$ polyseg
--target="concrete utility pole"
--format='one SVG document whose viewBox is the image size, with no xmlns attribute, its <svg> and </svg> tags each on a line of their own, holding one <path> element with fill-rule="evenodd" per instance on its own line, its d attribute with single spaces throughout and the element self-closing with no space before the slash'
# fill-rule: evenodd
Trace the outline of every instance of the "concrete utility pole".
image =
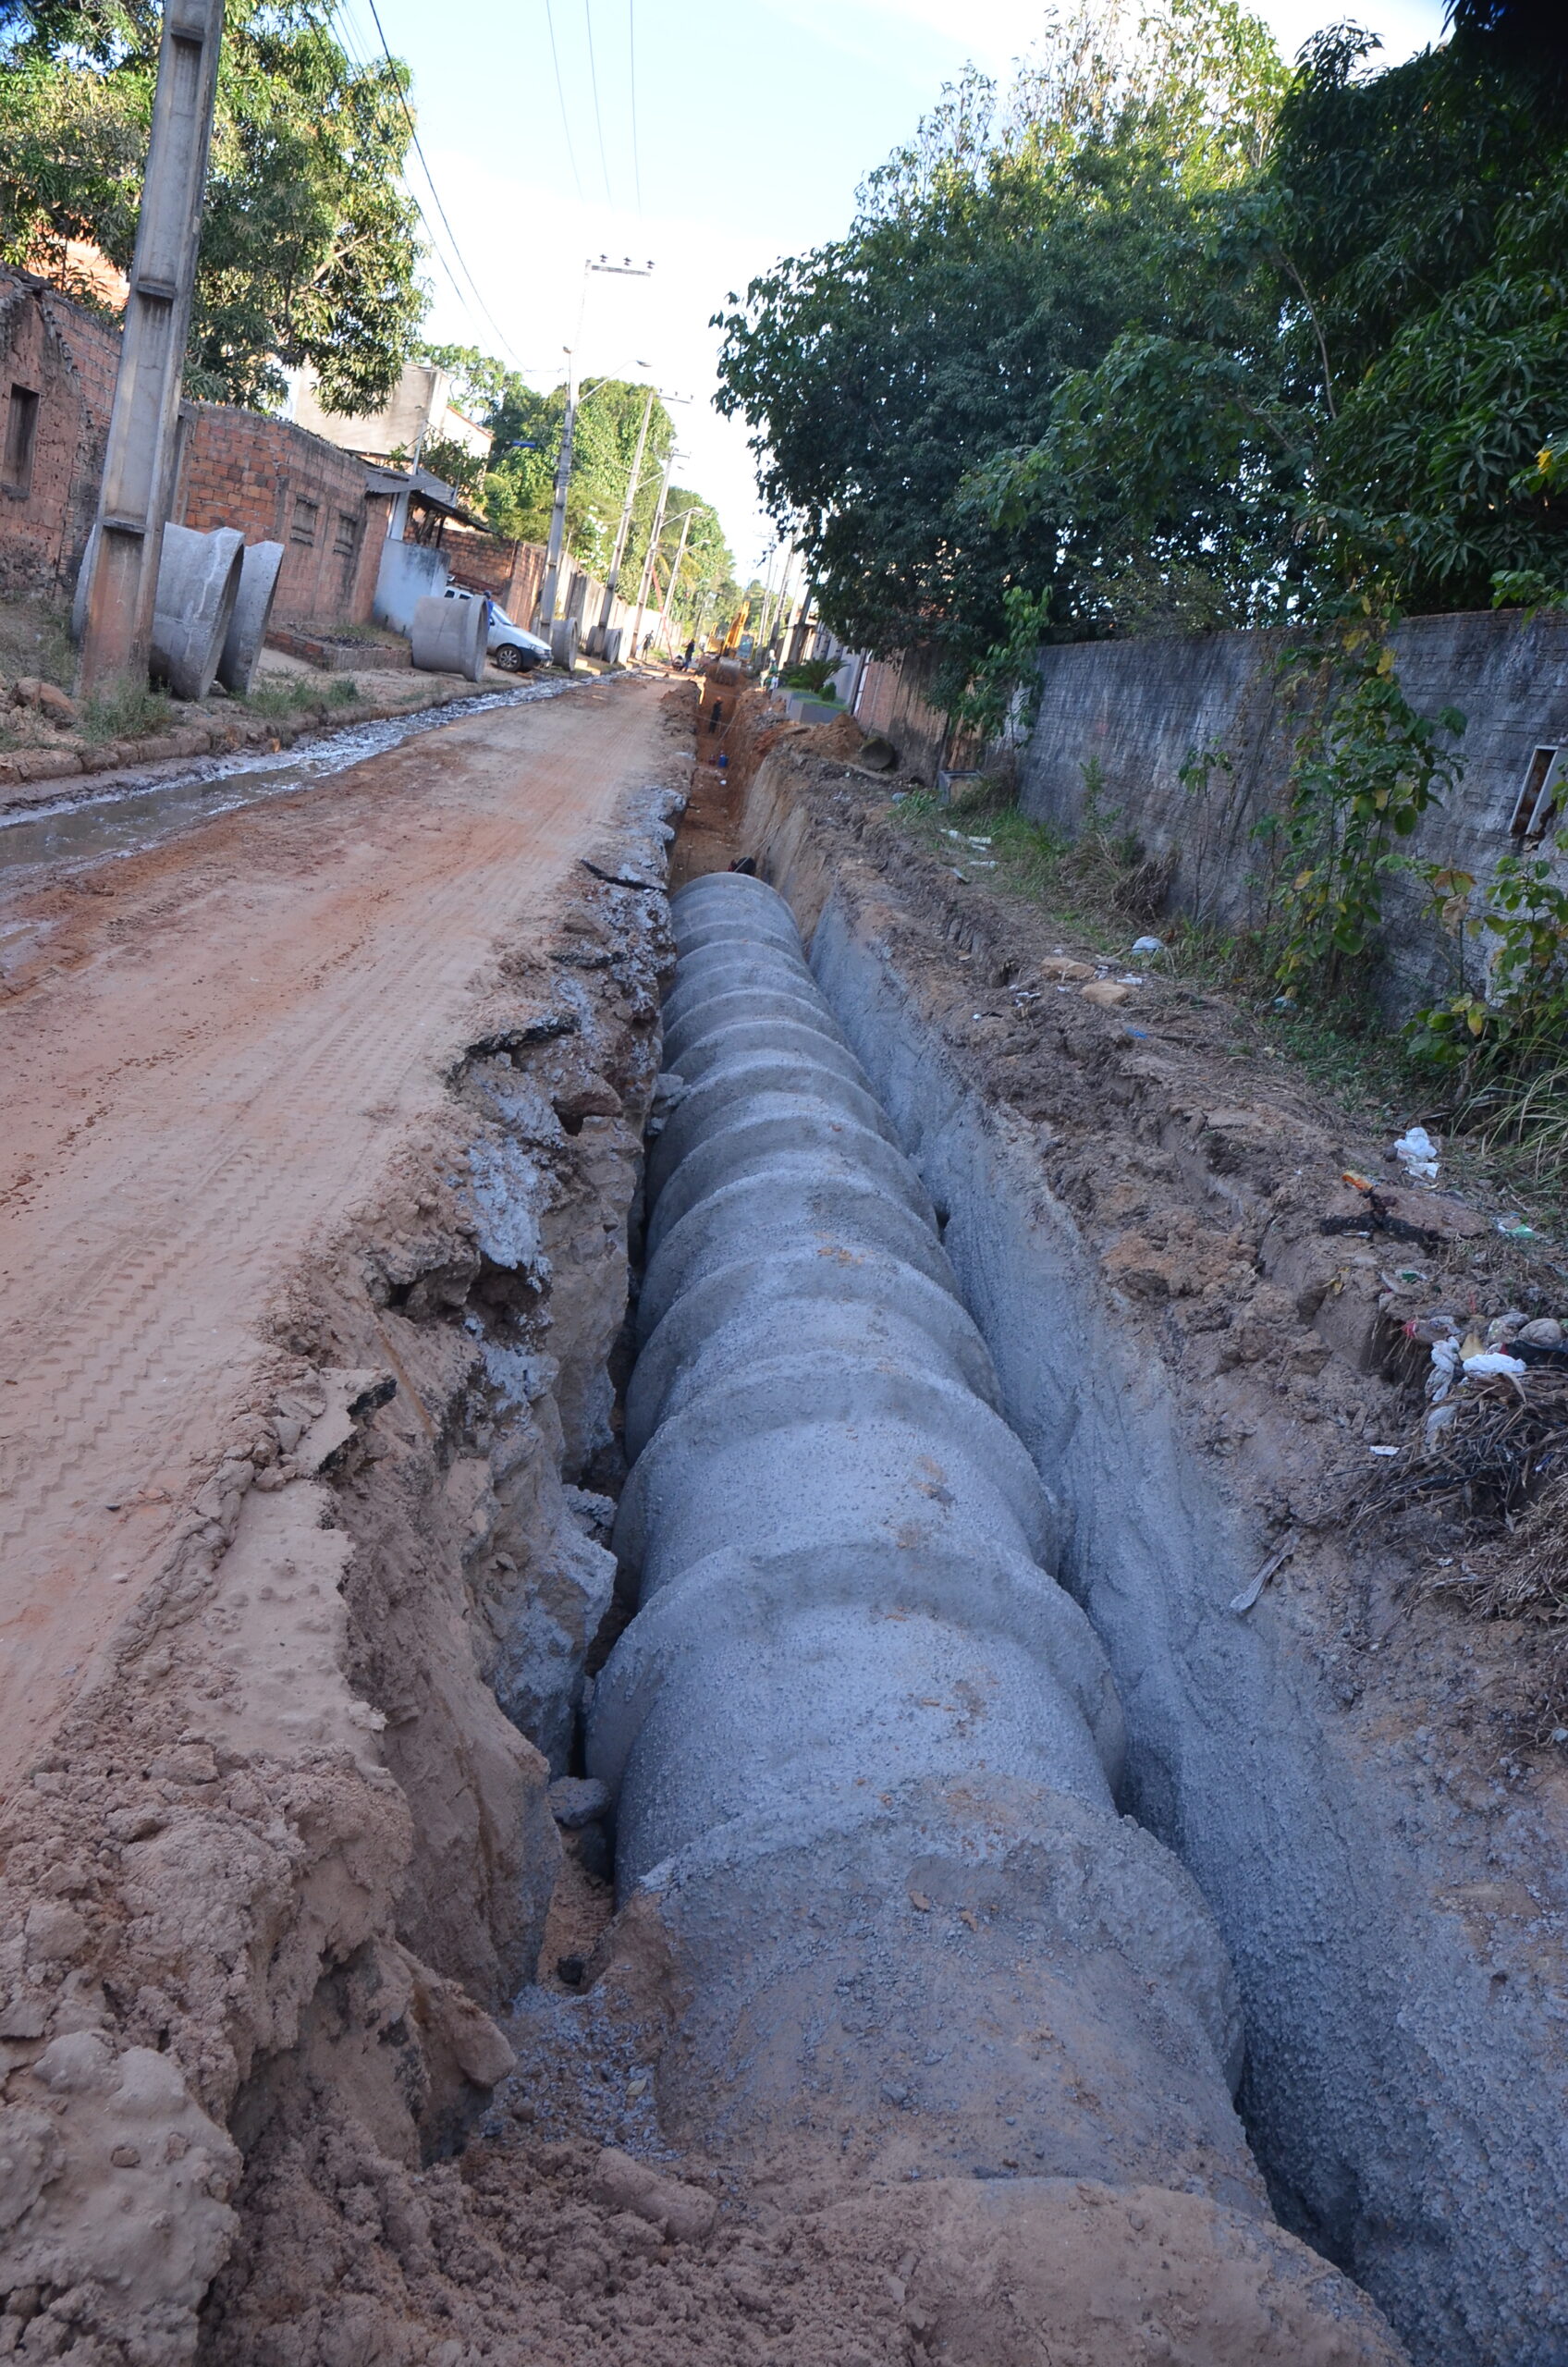
<svg viewBox="0 0 1568 2367">
<path fill-rule="evenodd" d="M 656 510 L 640 583 L 631 644 L 632 656 L 636 656 L 642 635 L 643 618 L 655 561 L 663 527 L 670 484 L 677 455 L 672 445 L 665 463 Z"/>
<path fill-rule="evenodd" d="M 651 258 L 645 266 L 634 266 L 628 257 L 618 266 L 602 254 L 597 260 L 585 259 L 582 288 L 573 345 L 569 351 L 569 382 L 560 450 L 557 463 L 545 567 L 538 609 L 538 629 L 546 638 L 554 622 L 565 535 L 567 500 L 571 472 L 578 402 L 578 362 L 589 279 L 594 274 L 647 277 L 655 268 Z"/>
<path fill-rule="evenodd" d="M 664 644 L 667 625 L 688 539 L 691 521 L 698 505 L 692 503 L 682 514 L 681 533 L 676 558 L 670 574 L 655 636 L 655 648 Z"/>
<path fill-rule="evenodd" d="M 85 603 L 79 683 L 83 692 L 120 676 L 146 681 L 164 524 L 170 497 L 182 373 L 191 304 L 224 15 L 224 0 L 165 0 L 149 152 L 97 516 L 86 563 L 92 568 Z"/>
<path fill-rule="evenodd" d="M 644 451 L 657 389 L 649 387 L 608 570 L 600 618 L 590 645 L 593 654 L 602 655 L 610 622 L 618 583 L 630 531 L 635 497 L 640 484 Z"/>
</svg>

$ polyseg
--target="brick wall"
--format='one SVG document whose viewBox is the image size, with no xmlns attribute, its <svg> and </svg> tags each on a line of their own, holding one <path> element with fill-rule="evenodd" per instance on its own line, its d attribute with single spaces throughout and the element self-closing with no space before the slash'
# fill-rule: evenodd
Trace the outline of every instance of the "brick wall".
<svg viewBox="0 0 1568 2367">
<path fill-rule="evenodd" d="M 855 707 L 856 718 L 865 731 L 884 734 L 899 751 L 901 761 L 931 784 L 942 764 L 979 763 L 981 742 L 950 737 L 947 717 L 923 695 L 929 683 L 927 670 L 913 655 L 892 661 L 868 660 Z"/>
<path fill-rule="evenodd" d="M 303 628 L 369 623 L 391 499 L 367 491 L 365 463 L 294 424 L 230 407 L 196 403 L 184 406 L 184 434 L 172 516 L 193 530 L 237 527 L 249 542 L 277 541 L 285 547 L 274 615 L 277 624 Z"/>
<path fill-rule="evenodd" d="M 118 329 L 31 276 L 0 267 L 0 596 L 65 597 L 72 588 L 93 517 L 119 350 Z M 31 410 L 31 433 L 22 414 Z"/>
<path fill-rule="evenodd" d="M 530 630 L 543 583 L 546 556 L 544 546 L 502 539 L 448 522 L 442 537 L 442 550 L 455 581 L 469 589 L 486 592 L 519 625 Z"/>
<path fill-rule="evenodd" d="M 70 596 L 95 511 L 120 346 L 118 327 L 31 276 L 0 266 L 0 596 Z M 210 403 L 182 406 L 182 443 L 171 516 L 197 529 L 236 526 L 249 541 L 277 540 L 286 549 L 275 614 L 279 623 L 306 628 L 368 622 L 390 505 L 387 496 L 367 494 L 364 463 L 295 425 Z M 23 409 L 31 409 L 25 457 L 18 468 L 18 425 Z"/>
</svg>

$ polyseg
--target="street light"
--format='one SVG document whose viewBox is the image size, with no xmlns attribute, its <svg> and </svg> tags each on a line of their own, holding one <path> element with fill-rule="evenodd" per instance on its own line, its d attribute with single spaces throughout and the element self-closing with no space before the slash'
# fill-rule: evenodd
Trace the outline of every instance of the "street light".
<svg viewBox="0 0 1568 2367">
<path fill-rule="evenodd" d="M 577 355 L 581 343 L 590 275 L 650 276 L 655 267 L 651 258 L 643 267 L 634 264 L 629 257 L 615 264 L 603 254 L 597 260 L 586 259 L 577 326 L 572 346 L 568 350 L 569 364 L 568 395 L 556 479 L 545 570 L 539 604 L 539 625 L 546 638 L 554 622 L 561 559 L 564 546 L 567 496 L 570 484 L 578 399 Z"/>
</svg>

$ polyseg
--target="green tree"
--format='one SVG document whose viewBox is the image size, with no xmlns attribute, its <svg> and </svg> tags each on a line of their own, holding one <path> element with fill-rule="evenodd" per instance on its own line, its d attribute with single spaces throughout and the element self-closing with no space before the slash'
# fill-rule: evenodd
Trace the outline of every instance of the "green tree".
<svg viewBox="0 0 1568 2367">
<path fill-rule="evenodd" d="M 1268 32 L 1229 0 L 1171 0 L 1134 29 L 1125 16 L 1088 7 L 1055 25 L 1046 49 L 1005 94 L 973 71 L 949 92 L 913 143 L 868 178 L 846 238 L 753 282 L 742 306 L 721 317 L 720 409 L 748 418 L 766 506 L 806 552 L 824 619 L 850 643 L 883 653 L 921 642 L 941 648 L 949 693 L 1008 630 L 1008 593 L 1023 592 L 1072 630 L 1072 556 L 1042 521 L 970 499 L 965 484 L 1002 453 L 1031 448 L 1047 429 L 1057 392 L 1072 374 L 1095 369 L 1122 333 L 1160 318 L 1171 248 L 1211 192 L 1256 176 L 1283 78 Z"/>
<path fill-rule="evenodd" d="M 661 540 L 655 601 L 661 606 L 670 570 L 680 553 L 680 564 L 669 607 L 676 640 L 699 631 L 722 609 L 732 609 L 737 593 L 733 558 L 727 545 L 717 509 L 692 491 L 672 484 Z"/>
<path fill-rule="evenodd" d="M 1494 595 L 1559 598 L 1568 592 L 1568 516 L 1558 500 L 1568 442 L 1568 154 L 1562 73 L 1549 59 L 1462 23 L 1452 40 L 1380 75 L 1366 72 L 1371 37 L 1340 27 L 1308 43 L 1285 95 L 1267 165 L 1253 183 L 1217 190 L 1170 251 L 1162 316 L 1120 337 L 1098 365 L 1062 381 L 1039 441 L 973 472 L 964 499 L 983 520 L 1048 533 L 1079 565 L 1069 600 L 1078 631 L 1136 630 L 1151 624 L 1250 622 L 1326 612 L 1348 592 L 1406 607 L 1473 607 Z"/>
<path fill-rule="evenodd" d="M 600 577 L 607 570 L 649 391 L 646 386 L 608 379 L 588 384 L 579 402 L 567 508 L 567 547 L 582 565 Z M 484 489 L 486 512 L 493 530 L 522 540 L 542 541 L 547 537 L 566 401 L 565 386 L 540 395 L 514 374 L 506 374 L 502 395 L 482 420 L 496 437 Z M 621 586 L 634 588 L 651 533 L 664 460 L 674 440 L 674 424 L 655 395 L 621 574 Z"/>
<path fill-rule="evenodd" d="M 228 0 L 187 366 L 189 391 L 206 399 L 267 407 L 283 398 L 287 369 L 312 367 L 323 405 L 339 412 L 376 409 L 395 386 L 428 299 L 419 280 L 415 209 L 399 183 L 410 133 L 404 103 L 409 69 L 398 62 L 355 67 L 331 31 L 328 0 Z M 162 18 L 153 0 L 15 0 L 0 18 L 0 255 L 67 283 L 67 241 L 88 240 L 125 270 L 134 251 Z"/>
</svg>

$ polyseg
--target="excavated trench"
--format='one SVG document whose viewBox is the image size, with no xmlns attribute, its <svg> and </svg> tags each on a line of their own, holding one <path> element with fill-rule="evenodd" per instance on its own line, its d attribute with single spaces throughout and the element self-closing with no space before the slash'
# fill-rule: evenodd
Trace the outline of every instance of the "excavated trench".
<svg viewBox="0 0 1568 2367">
<path fill-rule="evenodd" d="M 1081 1611 L 1053 1581 L 1060 1509 L 1003 1417 L 991 1357 L 962 1303 L 929 1202 L 807 966 L 788 905 L 759 880 L 717 874 L 674 900 L 679 964 L 665 1011 L 666 1120 L 648 1157 L 646 1257 L 625 1429 L 632 1466 L 615 1527 L 617 1557 L 641 1604 L 593 1689 L 586 1763 L 615 1797 L 619 1907 L 672 1998 L 657 2044 L 656 2110 L 665 2140 L 775 2187 L 857 2197 L 926 2180 L 952 2263 L 1065 2255 L 1089 2180 L 1101 2224 L 1135 2248 L 1151 2224 L 1210 2300 L 1181 2330 L 1191 2356 L 1397 2358 L 1385 2326 L 1356 2290 L 1274 2224 L 1231 2098 L 1243 2055 L 1235 1985 L 1218 1929 L 1177 1859 L 1116 1809 L 1125 1735 L 1107 1658 Z M 1092 2306 L 1061 2293 L 1026 2341 L 1070 2339 Z M 1148 2257 L 1139 2317 L 1170 2305 L 1169 2265 Z M 1023 2359 L 1017 2330 L 988 2356 Z"/>
<path fill-rule="evenodd" d="M 1420 2367 L 1544 2367 L 1560 2357 L 1551 2274 L 1530 2222 L 1561 2147 L 1533 2024 L 1513 2056 L 1478 2019 L 1476 1966 L 1432 1939 L 1389 1837 L 1324 1743 L 1286 1643 L 1216 1619 L 1248 1557 L 1022 1142 L 983 1107 L 887 953 L 887 910 L 841 892 L 802 820 L 762 784 L 745 829 L 777 885 L 707 873 L 675 898 L 673 950 L 655 881 L 678 794 L 646 799 L 544 948 L 505 957 L 489 1025 L 454 1056 L 447 1120 L 287 1308 L 269 1448 L 238 1473 L 125 1665 L 116 1708 L 45 1765 L 6 1872 L 86 1901 L 80 1855 L 117 1932 L 107 1986 L 119 2074 L 85 2002 L 37 2059 L 40 2213 L 20 2218 L 0 2354 L 226 2367 L 1343 2367 L 1405 2357 L 1349 2270 L 1387 2311 Z M 1458 2082 L 1441 2112 L 1419 2109 L 1445 2045 Z M 642 1199 L 641 1286 L 623 1313 Z"/>
<path fill-rule="evenodd" d="M 1238 1979 L 1245 2055 L 1239 2110 L 1279 2217 L 1372 2293 L 1421 2367 L 1544 2367 L 1568 2357 L 1562 2250 L 1562 1891 L 1554 1783 L 1514 1781 L 1438 1722 L 1475 1647 L 1443 1630 L 1415 1638 L 1400 1568 L 1375 1546 L 1282 1532 L 1323 1571 L 1324 1600 L 1301 1593 L 1238 1616 L 1268 1554 L 1248 1486 L 1268 1502 L 1281 1493 L 1277 1383 L 1256 1390 L 1246 1345 L 1218 1360 L 1231 1393 L 1193 1404 L 1171 1368 L 1184 1331 L 1114 1288 L 1121 1228 L 1083 1217 L 1097 1201 L 1147 1208 L 1148 1182 L 1123 1187 L 1131 1147 L 1156 1176 L 1194 1171 L 1182 1189 L 1214 1230 L 1175 1233 L 1201 1274 L 1254 1231 L 1243 1287 L 1272 1273 L 1293 1291 L 1325 1256 L 1317 1234 L 1282 1224 L 1233 1153 L 1204 1173 L 1185 1150 L 1192 1084 L 1133 1046 L 1096 1062 L 1101 1119 L 1074 1106 L 1075 1036 L 1030 1063 L 1047 1082 L 1030 1118 L 974 1047 L 997 1036 L 998 976 L 1038 986 L 1006 929 L 977 933 L 867 821 L 852 775 L 788 753 L 766 761 L 749 792 L 736 843 L 784 895 L 809 945 L 811 975 L 933 1205 L 957 1287 L 995 1362 L 998 1407 L 1060 1502 L 1056 1570 L 1108 1654 L 1128 1735 L 1117 1800 L 1192 1873 Z M 1376 1379 L 1333 1380 L 1337 1355 L 1367 1372 L 1346 1290 L 1304 1334 L 1277 1287 L 1285 1336 L 1371 1438 L 1389 1436 Z M 1343 1158 L 1300 1128 L 1280 1147 L 1334 1176 Z M 1213 1142 L 1253 1122 L 1244 1109 L 1211 1120 Z"/>
</svg>

